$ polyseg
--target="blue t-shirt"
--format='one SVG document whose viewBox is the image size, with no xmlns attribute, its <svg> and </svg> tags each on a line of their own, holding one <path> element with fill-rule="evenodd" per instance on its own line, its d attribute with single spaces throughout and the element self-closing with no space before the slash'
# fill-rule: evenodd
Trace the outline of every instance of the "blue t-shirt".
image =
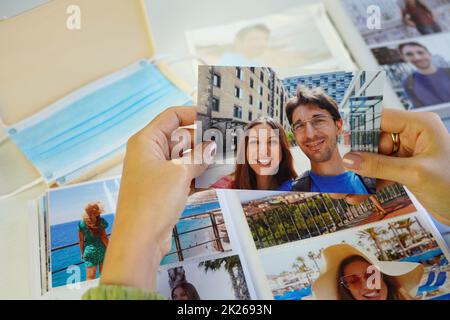
<svg viewBox="0 0 450 320">
<path fill-rule="evenodd" d="M 354 173 L 350 171 L 344 173 L 336 176 L 320 176 L 308 171 L 311 181 L 311 188 L 310 192 L 321 192 L 338 193 L 361 194 L 369 194 L 360 177 Z M 295 180 L 288 180 L 281 184 L 277 191 L 292 191 Z"/>
<path fill-rule="evenodd" d="M 317 175 L 310 171 L 309 175 L 311 179 L 311 192 L 343 193 L 354 194 L 369 194 L 361 179 L 358 175 L 351 171 L 347 171 L 341 174 L 334 176 L 321 176 Z"/>
<path fill-rule="evenodd" d="M 417 106 L 416 104 L 414 107 L 427 106 L 449 102 L 450 102 L 450 76 L 442 68 L 438 68 L 434 74 L 426 75 L 416 72 L 412 73 L 413 79 L 413 92 L 422 105 Z M 409 99 L 413 102 L 408 86 L 408 76 L 403 81 L 403 87 Z"/>
</svg>

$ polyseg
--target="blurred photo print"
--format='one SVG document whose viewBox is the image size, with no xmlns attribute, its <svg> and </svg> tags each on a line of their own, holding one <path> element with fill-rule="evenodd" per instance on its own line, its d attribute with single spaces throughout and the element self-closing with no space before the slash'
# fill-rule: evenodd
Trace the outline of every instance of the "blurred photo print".
<svg viewBox="0 0 450 320">
<path fill-rule="evenodd" d="M 228 66 L 272 66 L 277 67 L 283 76 L 292 76 L 304 69 L 319 69 L 336 70 L 340 68 L 352 68 L 351 58 L 346 50 L 328 18 L 324 6 L 320 3 L 294 7 L 270 14 L 250 19 L 238 20 L 228 24 L 210 26 L 199 29 L 186 31 L 186 36 L 191 52 L 205 64 Z"/>
<path fill-rule="evenodd" d="M 384 71 L 336 71 L 324 73 L 300 75 L 292 77 L 280 77 L 275 69 L 264 67 L 199 66 L 197 137 L 207 141 L 214 140 L 218 146 L 214 161 L 203 175 L 196 179 L 196 188 L 211 188 L 319 192 L 358 194 L 372 194 L 376 192 L 375 179 L 360 176 L 344 169 L 342 156 L 350 151 L 378 152 L 378 146 L 383 95 Z"/>
<path fill-rule="evenodd" d="M 396 42 L 387 44 L 381 47 L 373 48 L 372 51 L 378 62 L 386 73 L 395 91 L 406 108 L 411 110 L 426 111 L 422 108 L 435 106 L 426 110 L 434 111 L 437 109 L 443 109 L 450 108 L 450 47 L 441 45 L 444 43 L 450 43 L 450 32 L 445 34 L 435 35 L 411 39 L 407 41 Z"/>
<path fill-rule="evenodd" d="M 372 45 L 392 41 L 412 38 L 424 35 L 437 34 L 450 31 L 450 0 L 342 0 L 348 14 L 368 45 Z M 367 28 L 367 8 L 374 5 L 379 7 L 381 11 L 380 18 L 380 23 L 383 28 Z"/>
</svg>

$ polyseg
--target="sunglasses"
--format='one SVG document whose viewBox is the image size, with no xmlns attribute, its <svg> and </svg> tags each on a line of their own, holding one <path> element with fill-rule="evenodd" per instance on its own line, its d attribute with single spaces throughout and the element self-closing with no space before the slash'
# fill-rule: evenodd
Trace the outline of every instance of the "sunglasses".
<svg viewBox="0 0 450 320">
<path fill-rule="evenodd" d="M 349 289 L 359 289 L 363 287 L 374 274 L 375 273 L 365 272 L 366 273 L 357 274 L 353 274 L 345 276 L 340 277 L 340 284 L 346 288 Z M 383 278 L 383 274 L 379 273 L 381 278 Z"/>
</svg>

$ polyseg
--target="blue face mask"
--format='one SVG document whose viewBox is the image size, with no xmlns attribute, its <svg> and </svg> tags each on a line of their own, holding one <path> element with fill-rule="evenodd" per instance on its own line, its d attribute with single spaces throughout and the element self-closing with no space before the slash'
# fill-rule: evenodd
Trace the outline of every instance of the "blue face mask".
<svg viewBox="0 0 450 320">
<path fill-rule="evenodd" d="M 39 171 L 47 183 L 56 181 L 62 184 L 67 180 L 79 175 L 105 160 L 124 151 L 125 145 L 130 136 L 137 132 L 162 111 L 168 107 L 176 105 L 191 105 L 191 97 L 179 89 L 163 75 L 153 64 L 143 60 L 100 80 L 80 89 L 38 113 L 7 129 L 12 139 Z"/>
</svg>

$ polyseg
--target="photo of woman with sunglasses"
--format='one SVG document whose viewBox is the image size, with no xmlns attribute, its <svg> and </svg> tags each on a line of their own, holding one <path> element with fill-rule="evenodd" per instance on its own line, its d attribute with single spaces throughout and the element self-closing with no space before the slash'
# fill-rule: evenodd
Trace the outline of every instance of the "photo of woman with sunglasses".
<svg viewBox="0 0 450 320">
<path fill-rule="evenodd" d="M 343 243 L 331 246 L 323 250 L 322 255 L 325 267 L 326 266 L 312 286 L 314 296 L 319 299 L 334 300 L 413 300 L 416 295 L 419 284 L 425 268 L 420 263 L 385 261 L 381 261 L 367 253 L 362 252 L 351 245 Z"/>
</svg>

